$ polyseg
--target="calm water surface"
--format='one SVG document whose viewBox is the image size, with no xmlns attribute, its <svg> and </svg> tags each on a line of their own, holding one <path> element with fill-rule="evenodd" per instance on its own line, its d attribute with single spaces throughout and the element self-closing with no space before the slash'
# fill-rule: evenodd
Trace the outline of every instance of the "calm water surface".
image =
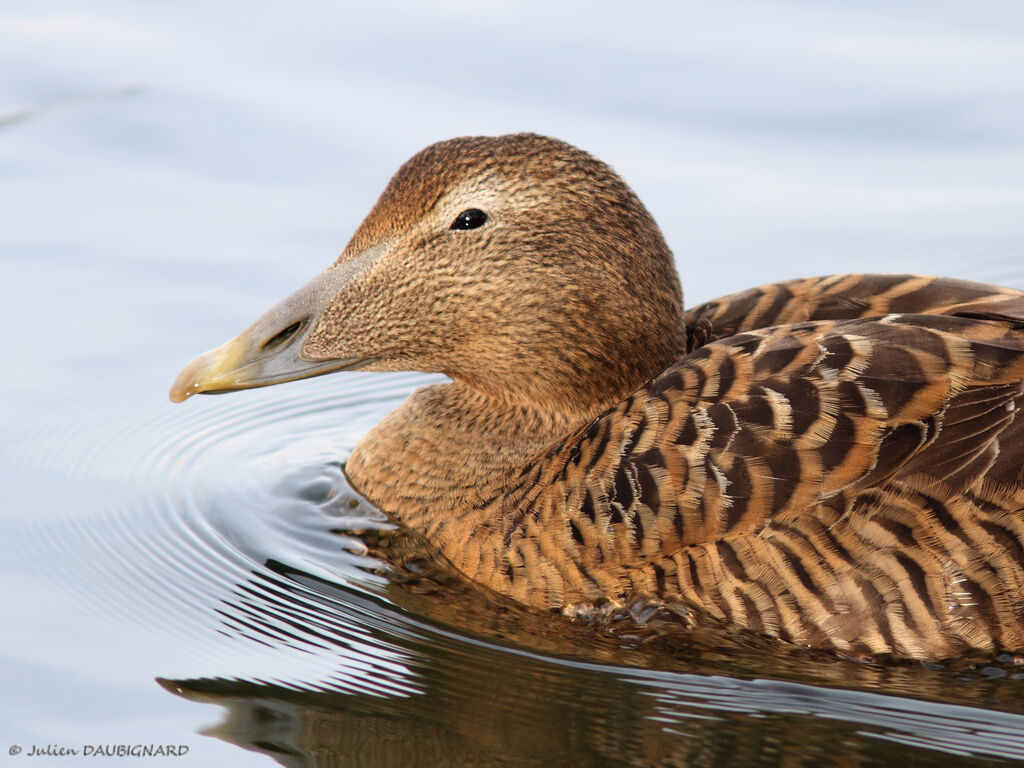
<svg viewBox="0 0 1024 768">
<path fill-rule="evenodd" d="M 612 163 L 638 191 L 663 226 L 693 302 L 769 280 L 844 271 L 918 271 L 1024 285 L 1024 12 L 1018 4 L 836 5 L 652 4 L 623 17 L 615 4 L 436 3 L 300 3 L 296 5 L 207 3 L 145 4 L 102 1 L 10 3 L 0 9 L 0 315 L 4 323 L 0 385 L 0 617 L 0 762 L 16 765 L 36 749 L 79 749 L 80 755 L 34 758 L 61 767 L 122 762 L 83 754 L 86 746 L 184 745 L 187 755 L 138 759 L 173 765 L 401 766 L 983 765 L 1024 760 L 1024 680 L 1012 658 L 963 660 L 942 667 L 860 664 L 725 634 L 694 636 L 624 621 L 604 631 L 574 626 L 508 604 L 459 581 L 347 487 L 338 465 L 367 430 L 429 376 L 348 374 L 171 406 L 165 390 L 184 361 L 227 338 L 331 261 L 399 163 L 430 141 L 454 135 L 530 129 L 569 139 Z"/>
</svg>

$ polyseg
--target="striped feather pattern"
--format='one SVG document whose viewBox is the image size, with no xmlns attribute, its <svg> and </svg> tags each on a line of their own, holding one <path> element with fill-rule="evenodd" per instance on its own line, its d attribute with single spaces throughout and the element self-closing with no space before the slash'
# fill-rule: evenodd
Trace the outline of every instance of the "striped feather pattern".
<svg viewBox="0 0 1024 768">
<path fill-rule="evenodd" d="M 796 643 L 854 653 L 889 653 L 914 657 L 944 657 L 972 648 L 1024 648 L 1024 425 L 1014 418 L 1024 403 L 1024 300 L 1020 294 L 952 281 L 914 277 L 841 276 L 764 287 L 691 310 L 707 331 L 703 344 L 637 392 L 526 468 L 494 506 L 502 522 L 496 560 L 476 557 L 475 567 L 450 549 L 447 555 L 469 575 L 525 603 L 572 611 L 579 602 L 644 594 L 685 603 L 724 621 Z M 907 308 L 917 313 L 859 316 Z"/>
</svg>

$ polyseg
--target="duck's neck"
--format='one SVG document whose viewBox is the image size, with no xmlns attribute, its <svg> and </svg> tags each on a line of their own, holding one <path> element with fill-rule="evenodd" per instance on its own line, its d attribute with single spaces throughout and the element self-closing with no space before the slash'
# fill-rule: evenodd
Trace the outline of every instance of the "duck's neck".
<svg viewBox="0 0 1024 768">
<path fill-rule="evenodd" d="M 605 405 L 597 403 L 589 412 L 559 413 L 494 400 L 462 382 L 420 388 L 365 436 L 346 463 L 346 472 L 355 487 L 373 503 L 414 529 L 429 536 L 438 519 L 457 519 L 468 526 L 481 521 L 489 502 L 500 496 L 512 478 L 558 440 L 602 411 Z"/>
</svg>

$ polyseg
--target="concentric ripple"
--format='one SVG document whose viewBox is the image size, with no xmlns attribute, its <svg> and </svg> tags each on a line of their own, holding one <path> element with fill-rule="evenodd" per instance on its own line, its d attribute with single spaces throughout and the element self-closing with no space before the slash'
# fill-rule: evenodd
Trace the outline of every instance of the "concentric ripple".
<svg viewBox="0 0 1024 768">
<path fill-rule="evenodd" d="M 427 377 L 377 377 L 353 374 L 339 387 L 337 381 L 310 381 L 289 392 L 266 390 L 223 398 L 200 398 L 182 408 L 165 402 L 165 380 L 64 406 L 49 419 L 36 416 L 2 458 L 35 484 L 47 507 L 17 521 L 19 547 L 11 553 L 11 568 L 55 583 L 79 611 L 119 616 L 121 626 L 134 625 L 174 648 L 161 671 L 270 680 L 286 684 L 329 679 L 365 691 L 368 679 L 389 694 L 412 691 L 402 673 L 404 653 L 356 619 L 334 627 L 329 647 L 315 640 L 313 617 L 293 615 L 304 599 L 290 582 L 288 611 L 278 598 L 281 566 L 336 583 L 377 603 L 385 601 L 379 562 L 367 556 L 360 540 L 337 531 L 388 528 L 388 522 L 347 487 L 339 465 L 362 433 Z M 257 611 L 265 625 L 256 629 L 246 616 Z M 304 631 L 298 634 L 292 626 L 301 619 Z"/>
</svg>

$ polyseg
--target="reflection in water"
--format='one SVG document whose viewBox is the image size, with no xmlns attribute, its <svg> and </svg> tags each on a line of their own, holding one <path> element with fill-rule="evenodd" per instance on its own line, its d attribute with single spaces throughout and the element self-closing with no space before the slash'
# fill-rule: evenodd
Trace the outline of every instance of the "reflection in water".
<svg viewBox="0 0 1024 768">
<path fill-rule="evenodd" d="M 1024 758 L 1024 717 L 962 705 L 1012 701 L 1019 710 L 1024 694 L 978 677 L 964 678 L 968 660 L 958 670 L 857 664 L 712 627 L 682 632 L 669 622 L 622 620 L 619 626 L 582 626 L 508 603 L 455 576 L 407 532 L 380 526 L 363 536 L 374 556 L 362 561 L 368 572 L 388 572 L 389 585 L 376 595 L 357 584 L 315 575 L 271 559 L 233 587 L 218 610 L 222 631 L 239 642 L 265 645 L 286 656 L 303 654 L 320 657 L 322 673 L 317 678 L 284 680 L 203 678 L 162 682 L 167 689 L 190 698 L 226 705 L 228 718 L 209 734 L 267 754 L 287 766 L 737 765 L 816 764 L 832 758 L 836 742 L 844 743 L 844 757 L 832 765 L 860 765 L 871 759 L 912 759 L 915 765 L 944 765 L 950 753 L 970 762 L 998 757 Z M 340 474 L 294 472 L 276 487 L 280 498 L 303 498 L 316 505 L 338 531 L 366 524 L 366 513 L 351 517 L 352 501 Z M 912 694 L 914 699 L 876 693 L 878 689 Z"/>
<path fill-rule="evenodd" d="M 865 731 L 861 718 L 876 722 L 892 714 L 885 706 L 844 705 L 859 712 L 860 718 L 811 721 L 805 715 L 816 714 L 807 704 L 812 688 L 803 687 L 793 698 L 805 702 L 795 716 L 786 711 L 784 696 L 779 699 L 780 710 L 768 709 L 751 716 L 701 711 L 697 708 L 653 708 L 633 686 L 612 681 L 601 689 L 609 704 L 596 707 L 577 698 L 570 689 L 543 702 L 535 697 L 522 698 L 526 687 L 496 676 L 482 679 L 466 677 L 466 684 L 487 684 L 486 695 L 459 708 L 430 691 L 417 700 L 391 701 L 368 697 L 342 699 L 338 697 L 242 684 L 204 681 L 166 685 L 196 700 L 218 702 L 229 709 L 225 720 L 208 734 L 267 754 L 286 766 L 356 766 L 368 768 L 400 766 L 740 766 L 811 765 L 856 766 L 870 764 L 950 765 L 950 754 L 922 752 L 908 745 L 928 746 L 935 734 L 945 735 L 957 765 L 991 764 L 991 757 L 1021 757 L 1020 722 L 997 728 L 963 729 L 943 724 L 943 710 L 923 717 L 906 717 Z M 563 682 L 570 686 L 586 683 L 566 675 Z M 741 694 L 735 703 L 746 713 Z M 704 690 L 714 693 L 712 681 Z"/>
<path fill-rule="evenodd" d="M 210 735 L 266 753 L 288 766 L 735 765 L 820 764 L 833 756 L 835 743 L 845 743 L 844 757 L 831 765 L 862 765 L 867 758 L 913 759 L 915 765 L 944 765 L 951 753 L 961 758 L 1024 757 L 1024 717 L 962 706 L 774 680 L 745 680 L 725 675 L 611 666 L 612 657 L 641 658 L 592 631 L 525 614 L 504 622 L 504 629 L 515 631 L 516 647 L 453 631 L 428 620 L 395 613 L 395 608 L 351 596 L 346 589 L 277 566 L 280 574 L 259 576 L 239 587 L 224 613 L 226 626 L 250 628 L 259 641 L 298 651 L 334 656 L 340 673 L 326 679 L 288 686 L 259 682 L 216 679 L 161 681 L 166 688 L 189 698 L 226 705 L 229 715 Z M 859 667 L 812 654 L 799 658 L 782 650 L 765 665 L 787 675 L 848 675 L 862 686 L 905 687 L 939 698 L 955 696 L 956 679 L 913 667 Z M 544 655 L 524 649 L 526 629 L 541 630 L 544 643 L 559 645 L 565 656 Z M 456 591 L 459 608 L 501 622 L 503 612 Z M 376 649 L 397 645 L 406 649 L 404 666 L 375 662 Z M 712 663 L 653 654 L 645 661 L 684 667 L 715 667 Z M 750 649 L 720 647 L 736 663 L 755 664 Z M 362 690 L 350 677 L 360 669 Z"/>
</svg>

